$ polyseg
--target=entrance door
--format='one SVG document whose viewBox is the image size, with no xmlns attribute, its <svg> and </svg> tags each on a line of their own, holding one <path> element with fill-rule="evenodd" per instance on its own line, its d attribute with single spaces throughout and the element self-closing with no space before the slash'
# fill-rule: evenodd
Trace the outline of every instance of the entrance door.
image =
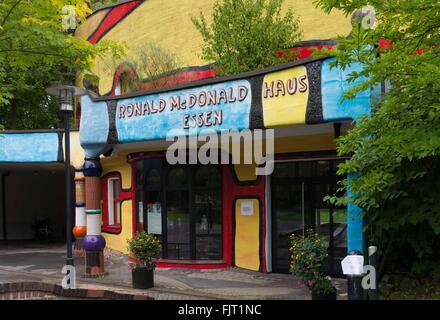
<svg viewBox="0 0 440 320">
<path fill-rule="evenodd" d="M 272 184 L 272 200 L 273 230 L 273 268 L 274 272 L 280 272 L 285 273 L 289 272 L 290 258 L 289 248 L 290 236 L 294 233 L 299 235 L 304 233 L 304 184 L 300 182 L 292 183 L 286 183 L 282 180 Z"/>
<path fill-rule="evenodd" d="M 219 260 L 223 259 L 222 230 L 223 213 L 222 202 L 222 178 L 219 166 L 209 165 L 168 165 L 163 158 L 151 158 L 136 162 L 136 198 L 138 203 L 137 208 L 137 230 L 144 230 L 159 237 L 162 244 L 162 258 L 173 260 Z"/>
<path fill-rule="evenodd" d="M 321 161 L 301 161 L 276 163 L 271 183 L 272 217 L 272 264 L 274 272 L 288 273 L 290 265 L 290 236 L 294 233 L 298 235 L 303 235 L 306 229 L 312 228 L 323 236 L 328 246 L 328 258 L 323 267 L 323 271 L 332 275 L 339 274 L 340 258 L 346 253 L 346 209 L 336 209 L 322 199 L 327 195 L 332 194 L 336 191 L 337 176 L 335 175 L 337 160 L 323 160 Z"/>
</svg>

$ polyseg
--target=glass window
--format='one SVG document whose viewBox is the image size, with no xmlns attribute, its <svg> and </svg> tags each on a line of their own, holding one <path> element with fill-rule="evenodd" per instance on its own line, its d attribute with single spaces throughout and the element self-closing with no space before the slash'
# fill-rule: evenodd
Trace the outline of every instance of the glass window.
<svg viewBox="0 0 440 320">
<path fill-rule="evenodd" d="M 221 178 L 220 173 L 218 169 L 212 166 L 203 166 L 199 168 L 198 168 L 195 174 L 195 183 L 197 188 L 203 187 L 212 188 L 218 188 L 221 184 Z"/>
<path fill-rule="evenodd" d="M 107 179 L 107 205 L 103 215 L 103 221 L 106 221 L 104 227 L 108 227 L 113 228 L 117 227 L 120 228 L 121 220 L 121 204 L 122 200 L 121 195 L 121 182 L 119 177 L 112 176 Z"/>
<path fill-rule="evenodd" d="M 196 165 L 178 166 L 168 166 L 163 158 L 150 158 L 138 162 L 135 166 L 137 170 L 141 170 L 142 174 L 136 173 L 137 181 L 137 188 L 136 193 L 138 204 L 138 212 L 143 211 L 143 219 L 141 224 L 138 220 L 138 226 L 149 232 L 150 219 L 149 208 L 160 206 L 162 225 L 164 229 L 159 237 L 162 243 L 163 250 L 162 254 L 163 258 L 174 260 L 190 260 L 194 259 L 209 260 L 222 260 L 222 176 L 220 167 Z M 157 218 L 154 226 L 157 230 Z"/>
<path fill-rule="evenodd" d="M 160 188 L 161 186 L 161 178 L 159 170 L 152 168 L 148 173 L 146 177 L 146 187 L 149 188 Z"/>
<path fill-rule="evenodd" d="M 172 169 L 171 169 L 168 175 L 168 186 L 171 187 L 178 187 L 185 186 L 187 183 L 187 176 L 184 169 L 182 168 L 174 168 Z"/>
<path fill-rule="evenodd" d="M 201 166 L 196 170 L 195 177 L 195 186 L 194 209 L 195 223 L 196 245 L 196 259 L 216 260 L 222 258 L 222 203 L 221 180 L 221 174 L 219 169 L 213 166 Z"/>
<path fill-rule="evenodd" d="M 316 171 L 316 175 L 319 176 L 326 176 L 331 175 L 331 162 L 327 160 L 321 160 L 315 162 Z"/>
<path fill-rule="evenodd" d="M 323 199 L 328 195 L 333 195 L 338 188 L 338 180 L 342 178 L 336 175 L 336 164 L 345 160 L 324 160 L 318 159 L 313 161 L 297 161 L 276 163 L 271 183 L 272 193 L 272 218 L 273 254 L 273 269 L 278 272 L 288 272 L 290 260 L 289 238 L 292 233 L 298 234 L 306 228 L 313 228 L 323 236 L 328 247 L 329 257 L 322 267 L 332 274 L 340 274 L 340 258 L 346 256 L 347 216 L 347 208 L 336 208 Z"/>
<path fill-rule="evenodd" d="M 276 178 L 288 178 L 295 177 L 296 175 L 296 163 L 294 162 L 282 162 L 276 164 L 276 170 L 274 170 L 273 177 Z"/>
<path fill-rule="evenodd" d="M 189 202 L 188 191 L 186 190 L 167 191 L 166 195 L 167 215 L 167 239 L 168 259 L 191 259 L 190 252 L 190 225 Z"/>
<path fill-rule="evenodd" d="M 298 173 L 299 177 L 309 177 L 314 176 L 316 175 L 316 171 L 315 167 L 316 162 L 309 161 L 305 161 L 303 162 L 299 162 L 297 163 L 298 167 Z"/>
</svg>

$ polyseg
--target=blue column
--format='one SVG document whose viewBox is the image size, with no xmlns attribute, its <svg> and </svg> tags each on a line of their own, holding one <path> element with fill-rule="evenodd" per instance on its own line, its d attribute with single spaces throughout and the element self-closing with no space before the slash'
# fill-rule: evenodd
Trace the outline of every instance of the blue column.
<svg viewBox="0 0 440 320">
<path fill-rule="evenodd" d="M 364 245 L 363 222 L 363 210 L 353 203 L 348 203 L 348 216 L 347 227 L 348 229 L 347 234 L 347 238 L 348 252 L 356 250 L 364 254 Z M 349 174 L 347 178 L 348 183 L 347 188 L 347 192 L 348 196 L 352 195 L 350 185 L 350 181 L 354 180 L 359 175 L 353 174 Z"/>
</svg>

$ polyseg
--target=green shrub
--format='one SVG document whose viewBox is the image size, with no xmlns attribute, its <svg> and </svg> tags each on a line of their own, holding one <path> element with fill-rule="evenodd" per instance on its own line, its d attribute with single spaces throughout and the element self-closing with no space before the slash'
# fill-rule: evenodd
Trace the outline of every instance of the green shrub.
<svg viewBox="0 0 440 320">
<path fill-rule="evenodd" d="M 292 274 L 301 280 L 309 289 L 318 293 L 326 294 L 333 292 L 333 287 L 329 278 L 324 276 L 321 271 L 321 267 L 324 260 L 327 256 L 327 247 L 321 236 L 315 233 L 312 229 L 306 231 L 305 236 L 299 236 L 292 234 L 290 238 L 291 242 L 291 261 L 290 270 Z"/>
<path fill-rule="evenodd" d="M 135 236 L 131 239 L 127 240 L 128 245 L 128 249 L 132 257 L 136 260 L 135 264 L 130 265 L 133 270 L 144 268 L 150 270 L 154 270 L 156 266 L 156 259 L 160 253 L 161 245 L 158 239 L 153 235 L 149 234 L 144 231 L 140 231 L 142 232 L 137 232 Z"/>
</svg>

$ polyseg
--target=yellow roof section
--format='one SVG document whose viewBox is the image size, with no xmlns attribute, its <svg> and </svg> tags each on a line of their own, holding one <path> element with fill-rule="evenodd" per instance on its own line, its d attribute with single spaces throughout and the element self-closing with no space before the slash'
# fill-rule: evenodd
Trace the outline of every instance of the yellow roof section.
<svg viewBox="0 0 440 320">
<path fill-rule="evenodd" d="M 125 42 L 129 48 L 135 48 L 144 43 L 152 42 L 175 53 L 182 67 L 203 65 L 210 62 L 202 60 L 200 56 L 203 43 L 200 35 L 192 23 L 191 17 L 196 16 L 202 11 L 209 22 L 212 11 L 212 7 L 216 0 L 146 0 L 112 29 L 102 38 L 119 42 Z M 285 9 L 291 7 L 300 19 L 300 24 L 303 34 L 303 40 L 324 39 L 333 38 L 338 35 L 348 35 L 351 29 L 350 18 L 345 16 L 340 12 L 335 11 L 328 15 L 314 5 L 312 0 L 284 0 Z M 109 69 L 109 64 L 96 61 L 94 72 L 100 77 L 99 92 L 103 95 L 111 90 L 113 74 Z"/>
</svg>

